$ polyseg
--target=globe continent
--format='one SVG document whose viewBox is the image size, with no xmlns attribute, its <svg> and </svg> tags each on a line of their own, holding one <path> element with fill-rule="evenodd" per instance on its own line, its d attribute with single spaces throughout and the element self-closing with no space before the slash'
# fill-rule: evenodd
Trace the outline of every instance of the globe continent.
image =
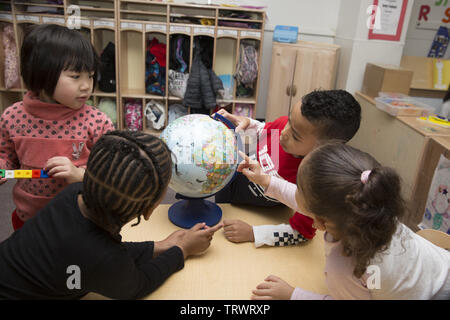
<svg viewBox="0 0 450 320">
<path fill-rule="evenodd" d="M 237 147 L 236 138 L 233 131 L 227 128 L 222 122 L 214 120 L 210 117 L 206 115 L 196 114 L 191 114 L 178 118 L 173 121 L 165 128 L 160 137 L 168 146 L 174 155 L 174 165 L 172 171 L 172 176 L 169 187 L 179 194 L 189 198 L 204 198 L 212 196 L 228 184 L 233 177 L 238 165 Z"/>
</svg>

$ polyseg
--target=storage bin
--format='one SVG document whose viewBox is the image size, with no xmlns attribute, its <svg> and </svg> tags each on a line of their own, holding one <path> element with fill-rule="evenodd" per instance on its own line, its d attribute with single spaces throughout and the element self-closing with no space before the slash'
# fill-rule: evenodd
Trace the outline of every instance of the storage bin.
<svg viewBox="0 0 450 320">
<path fill-rule="evenodd" d="M 412 99 L 404 98 L 406 99 L 397 99 L 386 97 L 376 97 L 375 99 L 377 108 L 384 111 L 393 116 L 428 116 L 432 114 L 434 110 L 433 108 L 425 104 L 419 102 Z"/>
<path fill-rule="evenodd" d="M 273 37 L 273 41 L 277 42 L 288 43 L 295 43 L 297 42 L 298 34 L 298 27 L 293 26 L 289 26 L 277 25 L 274 30 Z"/>
<path fill-rule="evenodd" d="M 411 97 L 402 93 L 392 92 L 379 92 L 378 96 L 381 97 L 389 98 L 394 99 L 411 99 Z"/>
</svg>

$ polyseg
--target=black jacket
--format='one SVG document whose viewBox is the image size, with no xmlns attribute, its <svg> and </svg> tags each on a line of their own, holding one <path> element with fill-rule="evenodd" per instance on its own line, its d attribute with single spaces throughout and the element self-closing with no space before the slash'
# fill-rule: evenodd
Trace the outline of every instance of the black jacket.
<svg viewBox="0 0 450 320">
<path fill-rule="evenodd" d="M 199 109 L 203 108 L 208 110 L 216 107 L 217 103 L 216 101 L 217 95 L 222 95 L 224 88 L 221 79 L 216 75 L 212 69 L 206 66 L 202 57 L 202 49 L 200 44 L 198 44 L 195 50 L 186 90 L 183 101 L 183 103 L 186 107 L 190 107 L 194 109 Z"/>
</svg>

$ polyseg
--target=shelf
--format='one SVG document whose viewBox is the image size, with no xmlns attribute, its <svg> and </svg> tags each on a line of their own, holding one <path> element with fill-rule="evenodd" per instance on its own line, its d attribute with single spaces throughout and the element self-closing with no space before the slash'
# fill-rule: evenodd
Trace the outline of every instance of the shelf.
<svg viewBox="0 0 450 320">
<path fill-rule="evenodd" d="M 43 3 L 39 3 L 21 2 L 13 2 L 15 6 L 16 5 L 20 5 L 31 6 L 40 7 L 57 8 L 64 8 L 64 5 L 51 4 Z M 0 4 L 3 4 L 1 1 Z"/>
<path fill-rule="evenodd" d="M 158 12 L 143 11 L 133 10 L 128 10 L 120 9 L 120 13 L 123 14 L 132 14 L 149 15 L 164 16 L 168 16 L 167 15 L 166 13 Z"/>
<path fill-rule="evenodd" d="M 8 89 L 1 87 L 0 90 L 0 92 L 11 92 L 20 93 L 24 93 L 28 90 L 27 89 L 17 88 Z"/>
<path fill-rule="evenodd" d="M 234 18 L 228 18 L 218 17 L 218 20 L 230 21 L 243 22 L 260 23 L 264 22 L 263 21 L 263 20 L 246 19 Z"/>
<path fill-rule="evenodd" d="M 99 91 L 101 90 L 96 89 L 95 90 L 92 94 L 92 96 L 109 97 L 116 97 L 117 95 L 117 93 L 115 92 L 110 93 Z M 96 87 L 98 86 L 97 84 Z"/>
<path fill-rule="evenodd" d="M 146 128 L 145 127 L 142 131 L 145 133 L 150 134 L 156 136 L 160 136 L 163 130 L 158 130 Z"/>
<path fill-rule="evenodd" d="M 217 75 L 225 75 L 234 74 L 240 51 L 241 40 L 251 39 L 257 48 L 260 61 L 262 56 L 261 47 L 263 39 L 265 14 L 264 10 L 188 3 L 176 3 L 145 0 L 65 0 L 63 5 L 52 5 L 43 0 L 39 3 L 32 0 L 22 0 L 8 1 L 0 0 L 0 4 L 13 4 L 14 15 L 5 5 L 0 13 L 0 21 L 5 21 L 13 24 L 19 38 L 23 36 L 26 25 L 30 24 L 51 23 L 64 24 L 69 16 L 68 7 L 75 4 L 80 9 L 81 27 L 80 32 L 90 40 L 99 53 L 111 40 L 116 46 L 116 92 L 102 92 L 96 82 L 96 89 L 90 96 L 96 104 L 103 98 L 113 99 L 116 103 L 118 129 L 126 129 L 124 114 L 124 105 L 128 99 L 136 99 L 144 106 L 150 100 L 157 101 L 165 106 L 166 120 L 170 104 L 182 104 L 184 99 L 170 95 L 168 72 L 172 61 L 171 40 L 178 35 L 184 35 L 183 59 L 191 67 L 195 36 L 206 36 L 212 39 L 212 62 Z M 146 93 L 146 63 L 148 43 L 152 36 L 166 44 L 165 96 Z M 226 95 L 231 99 L 217 99 L 218 105 L 228 104 L 233 107 L 237 104 L 250 104 L 255 116 L 257 104 L 257 88 L 253 98 L 237 98 L 235 84 Z M 22 97 L 27 89 L 10 89 L 0 88 L 0 102 L 5 105 Z M 158 135 L 163 131 L 152 129 L 151 124 L 144 117 L 143 122 L 143 132 Z M 32 5 L 52 12 L 26 12 Z M 245 23 L 244 27 L 221 26 L 217 24 L 226 23 Z M 187 107 L 188 113 L 196 111 Z M 261 28 L 249 28 L 256 25 Z M 226 17 L 221 14 L 234 15 Z"/>
<path fill-rule="evenodd" d="M 129 98 L 148 99 L 154 99 L 163 100 L 168 99 L 164 96 L 157 95 L 146 93 L 142 90 L 138 89 L 122 89 L 122 90 L 121 94 L 122 98 Z"/>
</svg>

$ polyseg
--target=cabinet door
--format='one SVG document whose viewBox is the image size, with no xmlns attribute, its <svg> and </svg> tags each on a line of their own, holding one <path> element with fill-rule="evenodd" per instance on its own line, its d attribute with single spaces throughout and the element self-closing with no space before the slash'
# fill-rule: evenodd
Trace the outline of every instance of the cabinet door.
<svg viewBox="0 0 450 320">
<path fill-rule="evenodd" d="M 291 89 L 296 59 L 295 60 L 296 52 L 296 48 L 280 45 L 274 43 L 272 51 L 272 58 L 270 76 L 268 98 L 266 112 L 266 121 L 269 122 L 274 120 L 281 116 L 289 115 L 289 109 L 291 101 Z"/>
<path fill-rule="evenodd" d="M 292 91 L 292 99 L 291 106 L 295 105 L 305 95 L 316 89 L 320 89 L 325 90 L 334 89 L 335 83 L 336 66 L 338 50 L 318 47 L 298 47 L 296 55 L 296 64 L 293 80 Z"/>
</svg>

